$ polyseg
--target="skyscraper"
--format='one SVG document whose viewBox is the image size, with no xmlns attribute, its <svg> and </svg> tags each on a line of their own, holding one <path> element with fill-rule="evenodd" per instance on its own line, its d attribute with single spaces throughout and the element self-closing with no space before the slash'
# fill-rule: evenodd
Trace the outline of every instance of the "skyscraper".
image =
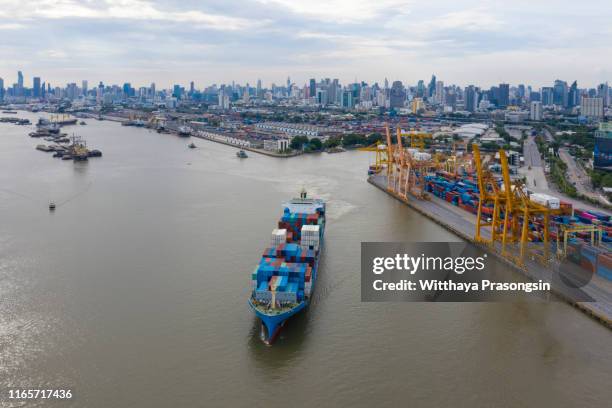
<svg viewBox="0 0 612 408">
<path fill-rule="evenodd" d="M 476 88 L 472 85 L 471 85 L 466 88 L 465 93 L 465 109 L 470 112 L 474 112 L 477 108 L 478 99 L 478 95 L 476 91 Z"/>
<path fill-rule="evenodd" d="M 316 95 L 316 80 L 313 78 L 311 78 L 309 84 L 309 96 L 311 97 L 315 97 Z"/>
<path fill-rule="evenodd" d="M 397 108 L 404 107 L 404 103 L 406 98 L 406 92 L 401 81 L 394 81 L 390 90 L 390 108 Z"/>
<path fill-rule="evenodd" d="M 431 80 L 429 83 L 428 88 L 428 92 L 427 96 L 430 97 L 432 97 L 433 96 L 435 92 L 436 82 L 436 76 L 434 75 L 433 74 Z"/>
<path fill-rule="evenodd" d="M 435 94 L 435 102 L 441 105 L 444 104 L 444 82 L 442 81 L 436 81 Z"/>
<path fill-rule="evenodd" d="M 41 95 L 41 81 L 40 77 L 34 77 L 33 80 L 32 96 L 35 98 L 39 98 Z"/>
<path fill-rule="evenodd" d="M 257 81 L 256 94 L 256 98 L 258 99 L 262 99 L 263 97 L 262 88 L 262 84 L 261 79 L 258 79 Z"/>
<path fill-rule="evenodd" d="M 553 88 L 551 87 L 542 87 L 541 90 L 541 101 L 543 106 L 549 106 L 553 105 Z"/>
<path fill-rule="evenodd" d="M 579 95 L 577 85 L 577 81 L 574 81 L 570 87 L 569 89 L 568 96 L 568 104 L 567 106 L 571 108 L 579 104 Z"/>
<path fill-rule="evenodd" d="M 568 89 L 567 82 L 559 80 L 555 80 L 553 88 L 553 104 L 563 107 L 568 107 L 568 93 L 569 95 Z"/>
<path fill-rule="evenodd" d="M 18 71 L 18 78 L 15 91 L 16 91 L 16 96 L 21 96 L 23 95 L 24 85 L 23 75 L 21 71 Z"/>
<path fill-rule="evenodd" d="M 4 86 L 4 82 L 3 78 L 0 78 L 0 101 L 4 99 L 4 94 L 5 90 Z"/>
<path fill-rule="evenodd" d="M 509 104 L 509 84 L 502 83 L 499 85 L 498 106 L 500 107 L 506 108 Z"/>
<path fill-rule="evenodd" d="M 610 105 L 610 100 L 609 87 L 607 82 L 600 84 L 597 88 L 597 96 L 602 98 L 603 100 L 604 107 L 606 107 Z"/>
</svg>

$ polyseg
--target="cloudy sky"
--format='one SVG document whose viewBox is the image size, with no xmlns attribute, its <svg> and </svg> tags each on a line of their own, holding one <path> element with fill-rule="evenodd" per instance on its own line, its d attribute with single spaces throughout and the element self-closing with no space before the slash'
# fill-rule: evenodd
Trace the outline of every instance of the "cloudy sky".
<svg viewBox="0 0 612 408">
<path fill-rule="evenodd" d="M 162 87 L 194 80 L 197 86 L 231 81 L 256 83 L 259 77 L 266 86 L 273 82 L 284 83 L 288 75 L 301 86 L 310 77 L 338 78 L 344 83 L 358 79 L 370 82 L 399 79 L 411 85 L 434 74 L 446 83 L 489 85 L 501 82 L 548 85 L 555 79 L 578 80 L 579 86 L 590 87 L 612 78 L 612 8 L 609 0 L 503 0 L 442 0 L 416 1 L 394 0 L 181 0 L 0 0 L 0 75 L 9 85 L 16 81 L 16 70 L 23 70 L 27 87 L 35 75 L 56 85 L 87 79 L 91 82 L 120 83 L 128 81 L 137 86 L 155 82 Z"/>
</svg>

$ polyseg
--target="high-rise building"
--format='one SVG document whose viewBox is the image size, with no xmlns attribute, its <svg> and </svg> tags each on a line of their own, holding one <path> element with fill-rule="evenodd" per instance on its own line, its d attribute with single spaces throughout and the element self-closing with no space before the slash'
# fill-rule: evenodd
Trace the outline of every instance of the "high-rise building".
<svg viewBox="0 0 612 408">
<path fill-rule="evenodd" d="M 342 101 L 341 105 L 343 108 L 352 109 L 354 106 L 353 92 L 349 90 L 346 90 L 342 92 Z"/>
<path fill-rule="evenodd" d="M 582 97 L 580 107 L 581 115 L 585 117 L 590 118 L 599 119 L 603 117 L 604 111 L 603 102 L 603 98 L 599 97 L 593 97 L 595 98 L 587 97 Z"/>
<path fill-rule="evenodd" d="M 577 85 L 577 81 L 574 81 L 570 87 L 568 93 L 568 101 L 567 106 L 571 108 L 575 107 L 575 106 L 579 105 L 580 102 L 579 97 L 579 91 Z"/>
<path fill-rule="evenodd" d="M 612 167 L 612 123 L 606 122 L 599 123 L 599 129 L 595 132 L 594 161 L 594 166 L 597 168 L 608 168 Z"/>
<path fill-rule="evenodd" d="M 519 84 L 518 86 L 517 95 L 520 100 L 524 99 L 526 95 L 526 89 L 524 84 Z"/>
<path fill-rule="evenodd" d="M 569 95 L 568 89 L 567 82 L 559 80 L 555 80 L 553 88 L 553 104 L 559 106 L 564 107 L 568 107 L 568 93 Z"/>
<path fill-rule="evenodd" d="M 66 88 L 66 97 L 70 100 L 74 100 L 78 96 L 77 93 L 77 87 L 76 83 L 69 83 Z"/>
<path fill-rule="evenodd" d="M 509 94 L 509 84 L 502 83 L 499 85 L 498 106 L 504 108 L 508 106 L 510 101 Z"/>
<path fill-rule="evenodd" d="M 605 107 L 610 106 L 610 96 L 608 83 L 607 82 L 599 85 L 597 89 L 597 96 L 602 98 L 604 106 Z"/>
<path fill-rule="evenodd" d="M 433 96 L 435 92 L 436 82 L 436 76 L 434 75 L 432 75 L 432 77 L 429 83 L 428 88 L 428 92 L 427 96 L 430 97 L 432 97 Z"/>
<path fill-rule="evenodd" d="M 256 98 L 258 99 L 262 99 L 263 97 L 262 88 L 262 84 L 261 79 L 259 79 L 257 80 L 256 91 Z"/>
<path fill-rule="evenodd" d="M 0 100 L 1 102 L 4 98 L 5 89 L 4 86 L 4 82 L 3 78 L 0 78 Z"/>
<path fill-rule="evenodd" d="M 542 119 L 542 103 L 539 101 L 532 101 L 530 105 L 530 119 L 533 121 L 541 121 Z"/>
<path fill-rule="evenodd" d="M 182 90 L 180 85 L 174 83 L 172 96 L 178 99 L 180 99 L 182 95 Z"/>
<path fill-rule="evenodd" d="M 313 78 L 311 78 L 309 82 L 309 96 L 311 97 L 315 97 L 316 95 L 316 80 Z"/>
<path fill-rule="evenodd" d="M 421 98 L 425 96 L 425 87 L 424 82 L 423 80 L 419 80 L 417 84 L 417 88 L 416 93 L 418 95 L 416 96 Z"/>
<path fill-rule="evenodd" d="M 435 92 L 435 102 L 441 105 L 444 104 L 444 82 L 442 81 L 436 81 Z"/>
<path fill-rule="evenodd" d="M 18 71 L 17 90 L 19 91 L 19 95 L 17 96 L 22 96 L 23 92 L 24 85 L 24 81 L 22 71 Z"/>
<path fill-rule="evenodd" d="M 327 88 L 323 89 L 324 88 L 318 88 L 316 92 L 316 97 L 317 103 L 321 105 L 322 106 L 324 106 L 328 104 L 328 95 Z"/>
<path fill-rule="evenodd" d="M 478 102 L 478 94 L 476 90 L 475 86 L 471 85 L 466 88 L 465 93 L 465 109 L 470 112 L 473 112 L 477 110 Z"/>
<path fill-rule="evenodd" d="M 32 96 L 35 98 L 40 98 L 41 94 L 41 81 L 40 77 L 34 77 L 33 79 Z"/>
<path fill-rule="evenodd" d="M 86 80 L 82 80 L 82 94 L 83 96 L 87 96 L 88 90 L 88 81 Z"/>
<path fill-rule="evenodd" d="M 399 108 L 404 107 L 404 103 L 406 98 L 406 92 L 403 85 L 401 81 L 394 81 L 391 87 L 390 92 L 390 108 Z"/>
<path fill-rule="evenodd" d="M 543 106 L 550 106 L 554 104 L 553 97 L 553 88 L 551 87 L 542 87 L 541 90 L 541 101 Z"/>
</svg>

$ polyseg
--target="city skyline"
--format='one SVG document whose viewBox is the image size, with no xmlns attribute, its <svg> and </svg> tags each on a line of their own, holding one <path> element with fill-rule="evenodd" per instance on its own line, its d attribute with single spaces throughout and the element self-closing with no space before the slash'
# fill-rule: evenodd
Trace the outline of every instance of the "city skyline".
<svg viewBox="0 0 612 408">
<path fill-rule="evenodd" d="M 312 1 L 307 4 L 282 0 L 248 0 L 237 6 L 220 1 L 186 2 L 131 0 L 81 1 L 69 0 L 48 0 L 43 2 L 4 0 L 1 12 L 0 34 L 6 39 L 0 47 L 4 57 L 0 72 L 6 86 L 12 85 L 17 70 L 24 72 L 26 85 L 36 76 L 57 85 L 84 80 L 120 84 L 127 81 L 137 86 L 145 86 L 153 82 L 165 87 L 175 83 L 186 85 L 191 81 L 203 85 L 235 82 L 254 85 L 259 78 L 268 87 L 272 82 L 283 84 L 288 75 L 300 86 L 312 78 L 337 78 L 344 83 L 360 81 L 381 83 L 386 78 L 412 84 L 421 79 L 427 81 L 433 72 L 447 84 L 489 86 L 501 83 L 549 86 L 554 79 L 577 80 L 581 87 L 591 88 L 612 78 L 612 55 L 609 51 L 612 33 L 602 12 L 607 4 L 601 0 L 586 4 L 517 1 L 510 4 L 494 1 L 463 2 L 461 6 L 445 1 L 430 5 L 396 0 L 357 3 L 344 0 Z"/>
</svg>

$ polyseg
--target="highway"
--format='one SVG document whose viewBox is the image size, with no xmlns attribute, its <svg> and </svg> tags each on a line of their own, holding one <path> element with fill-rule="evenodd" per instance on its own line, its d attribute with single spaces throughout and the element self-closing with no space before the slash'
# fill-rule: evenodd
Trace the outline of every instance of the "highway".
<svg viewBox="0 0 612 408">
<path fill-rule="evenodd" d="M 533 190 L 534 188 L 543 192 L 548 191 L 548 184 L 545 176 L 541 158 L 538 148 L 533 136 L 528 136 L 527 140 L 525 140 L 523 147 L 524 167 L 519 170 L 520 173 L 526 176 L 527 180 L 527 187 Z"/>
<path fill-rule="evenodd" d="M 590 185 L 590 177 L 583 168 L 579 165 L 577 163 L 566 148 L 559 148 L 559 156 L 563 162 L 567 165 L 567 176 L 570 181 L 575 187 L 580 194 L 584 195 L 603 202 L 607 204 L 610 204 L 604 197 L 594 191 L 593 190 Z"/>
</svg>

